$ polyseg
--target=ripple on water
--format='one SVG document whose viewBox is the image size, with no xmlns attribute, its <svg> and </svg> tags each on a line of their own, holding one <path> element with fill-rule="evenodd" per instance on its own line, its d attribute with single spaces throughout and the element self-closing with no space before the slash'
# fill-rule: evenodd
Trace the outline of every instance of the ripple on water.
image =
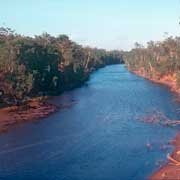
<svg viewBox="0 0 180 180">
<path fill-rule="evenodd" d="M 178 119 L 179 115 L 176 111 L 180 106 L 177 102 L 172 100 L 177 96 L 171 93 L 166 87 L 152 83 L 127 71 L 124 65 L 113 65 L 99 70 L 93 74 L 85 86 L 68 92 L 53 100 L 57 104 L 67 104 L 73 101 L 72 106 L 62 110 L 55 114 L 37 123 L 30 123 L 18 126 L 6 134 L 0 135 L 0 144 L 1 148 L 0 155 L 0 179 L 7 180 L 15 179 L 20 180 L 30 180 L 34 179 L 43 180 L 102 180 L 133 179 L 135 180 L 144 179 L 149 175 L 157 168 L 156 163 L 166 159 L 166 154 L 172 150 L 172 147 L 168 147 L 165 151 L 160 148 L 163 144 L 167 144 L 168 140 L 175 136 L 177 129 L 165 127 L 153 124 L 148 124 L 137 121 L 138 118 L 145 117 L 156 109 L 171 118 Z M 152 148 L 147 148 L 147 144 L 151 144 Z"/>
</svg>

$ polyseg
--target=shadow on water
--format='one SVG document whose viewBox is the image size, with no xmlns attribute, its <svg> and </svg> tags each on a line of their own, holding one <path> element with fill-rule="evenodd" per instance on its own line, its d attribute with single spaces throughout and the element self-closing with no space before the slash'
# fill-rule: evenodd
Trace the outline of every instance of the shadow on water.
<svg viewBox="0 0 180 180">
<path fill-rule="evenodd" d="M 0 179 L 7 180 L 30 180 L 34 179 L 43 180 L 113 180 L 121 179 L 125 180 L 137 180 L 144 179 L 166 161 L 166 154 L 172 150 L 171 146 L 164 150 L 161 149 L 162 145 L 167 144 L 169 140 L 173 138 L 177 132 L 177 128 L 164 127 L 156 124 L 148 124 L 137 121 L 138 118 L 144 117 L 150 112 L 157 110 L 163 113 L 170 118 L 174 119 L 178 119 L 179 115 L 176 110 L 180 108 L 180 105 L 173 100 L 177 96 L 171 93 L 166 87 L 154 84 L 135 75 L 128 72 L 124 65 L 113 65 L 99 70 L 91 75 L 90 79 L 85 86 L 63 94 L 62 96 L 54 98 L 52 101 L 59 105 L 74 103 L 68 108 L 62 109 L 57 113 L 43 120 L 18 126 L 6 134 L 0 135 Z M 151 144 L 151 148 L 147 148 L 147 144 Z"/>
</svg>

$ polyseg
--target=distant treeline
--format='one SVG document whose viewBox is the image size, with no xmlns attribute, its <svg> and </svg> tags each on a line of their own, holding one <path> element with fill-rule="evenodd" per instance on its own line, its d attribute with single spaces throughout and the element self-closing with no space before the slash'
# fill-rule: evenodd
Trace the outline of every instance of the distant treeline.
<svg viewBox="0 0 180 180">
<path fill-rule="evenodd" d="M 154 42 L 152 41 L 147 43 L 147 47 L 145 48 L 141 45 L 137 43 L 134 45 L 137 47 L 129 52 L 124 53 L 124 58 L 125 62 L 129 69 L 133 71 L 137 71 L 147 77 L 159 80 L 161 78 L 168 75 L 175 77 L 175 80 L 178 86 L 180 86 L 180 37 L 172 38 L 174 37 L 170 37 L 161 42 Z"/>
<path fill-rule="evenodd" d="M 90 72 L 110 64 L 117 64 L 122 63 L 122 53 L 118 51 L 108 51 L 101 49 L 87 47 L 83 47 L 72 41 L 65 35 L 59 35 L 57 38 L 45 33 L 39 36 L 35 36 L 34 38 L 24 36 L 14 33 L 10 28 L 0 28 L 0 102 L 8 104 L 18 104 L 23 102 L 32 97 L 48 95 L 57 95 L 61 93 L 65 90 L 71 89 L 80 85 L 88 79 Z"/>
</svg>

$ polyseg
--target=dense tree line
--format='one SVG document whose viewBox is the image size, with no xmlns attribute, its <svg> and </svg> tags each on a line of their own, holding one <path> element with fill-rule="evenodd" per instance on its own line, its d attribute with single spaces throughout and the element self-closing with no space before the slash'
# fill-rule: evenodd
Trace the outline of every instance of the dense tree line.
<svg viewBox="0 0 180 180">
<path fill-rule="evenodd" d="M 11 104 L 16 104 L 21 103 L 34 96 L 55 95 L 59 94 L 65 90 L 70 89 L 82 84 L 86 80 L 88 79 L 90 72 L 98 68 L 103 67 L 108 64 L 122 63 L 122 54 L 118 51 L 106 51 L 102 49 L 98 49 L 87 47 L 83 47 L 72 41 L 65 35 L 59 35 L 57 38 L 45 33 L 39 36 L 31 37 L 27 37 L 14 33 L 11 29 L 2 27 L 0 30 L 0 102 Z"/>
<path fill-rule="evenodd" d="M 135 48 L 133 49 L 129 52 L 124 53 L 124 59 L 129 69 L 133 71 L 137 71 L 146 76 L 147 77 L 159 80 L 161 78 L 165 76 L 170 75 L 175 76 L 177 84 L 178 85 L 180 85 L 180 37 L 170 37 L 161 42 L 154 42 L 152 41 L 147 43 L 147 47 L 146 48 L 141 45 L 137 43 L 135 44 Z"/>
</svg>

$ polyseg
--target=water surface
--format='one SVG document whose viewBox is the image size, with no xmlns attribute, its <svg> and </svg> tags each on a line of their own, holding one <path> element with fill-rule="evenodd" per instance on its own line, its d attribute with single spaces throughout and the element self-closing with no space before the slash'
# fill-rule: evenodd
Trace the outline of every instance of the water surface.
<svg viewBox="0 0 180 180">
<path fill-rule="evenodd" d="M 165 144 L 176 135 L 177 129 L 158 125 L 148 124 L 137 121 L 137 119 L 146 116 L 152 112 L 157 111 L 162 112 L 170 118 L 179 118 L 177 111 L 180 105 L 173 100 L 177 96 L 171 93 L 167 87 L 155 84 L 128 72 L 123 65 L 113 65 L 99 70 L 91 75 L 90 79 L 83 87 L 64 93 L 62 96 L 54 98 L 52 101 L 57 104 L 72 104 L 69 108 L 63 109 L 47 118 L 43 120 L 38 121 L 17 126 L 7 133 L 0 136 L 0 180 L 99 180 L 139 180 L 144 179 L 150 175 L 158 166 L 159 162 L 166 159 L 166 154 L 172 150 L 171 146 L 165 151 L 160 149 L 161 145 Z M 147 142 L 153 145 L 150 151 L 146 146 Z"/>
</svg>

